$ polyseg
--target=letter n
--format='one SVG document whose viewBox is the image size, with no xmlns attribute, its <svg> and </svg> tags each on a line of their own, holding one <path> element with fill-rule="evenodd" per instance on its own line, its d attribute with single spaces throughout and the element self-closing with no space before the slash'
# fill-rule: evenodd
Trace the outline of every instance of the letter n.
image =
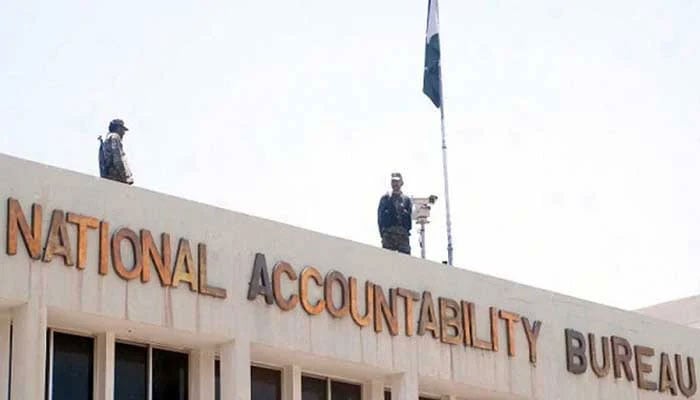
<svg viewBox="0 0 700 400">
<path fill-rule="evenodd" d="M 41 255 L 42 207 L 37 204 L 32 204 L 32 225 L 31 232 L 25 216 L 19 203 L 16 199 L 10 198 L 8 200 L 7 229 L 7 246 L 6 250 L 8 255 L 17 255 L 17 237 L 20 233 L 28 253 L 32 259 L 39 260 Z"/>
</svg>

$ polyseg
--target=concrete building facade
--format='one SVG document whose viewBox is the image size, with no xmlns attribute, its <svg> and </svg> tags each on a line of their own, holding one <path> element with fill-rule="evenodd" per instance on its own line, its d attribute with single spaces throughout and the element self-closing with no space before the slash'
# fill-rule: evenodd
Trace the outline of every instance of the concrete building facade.
<svg viewBox="0 0 700 400">
<path fill-rule="evenodd" d="M 316 399 L 312 386 L 327 383 L 325 397 L 333 400 L 436 399 L 543 399 L 547 400 L 696 398 L 695 357 L 700 355 L 699 331 L 638 313 L 613 308 L 265 220 L 6 156 L 0 156 L 0 193 L 2 197 L 0 274 L 0 400 L 62 399 L 79 386 L 96 400 L 126 399 L 131 386 L 145 385 L 144 398 L 170 398 L 251 400 L 256 379 L 279 380 L 279 398 L 286 400 Z M 130 369 L 141 356 L 147 372 L 142 378 Z M 571 279 L 588 272 L 571 270 Z"/>
</svg>

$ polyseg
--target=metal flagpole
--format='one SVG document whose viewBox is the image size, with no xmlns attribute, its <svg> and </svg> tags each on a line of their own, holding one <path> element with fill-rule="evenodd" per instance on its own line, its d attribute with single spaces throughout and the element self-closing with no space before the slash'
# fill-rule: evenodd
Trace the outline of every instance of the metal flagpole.
<svg viewBox="0 0 700 400">
<path fill-rule="evenodd" d="M 444 104 L 441 65 L 439 67 L 440 102 L 441 131 L 442 137 L 442 154 L 443 166 L 444 186 L 446 210 L 446 221 L 447 239 L 448 265 L 453 267 L 453 251 L 451 229 L 451 220 L 449 196 L 448 176 L 447 159 L 447 150 L 444 117 Z"/>
<path fill-rule="evenodd" d="M 429 0 L 428 7 L 428 19 L 426 31 L 426 49 L 423 91 L 437 107 L 438 103 L 435 94 L 434 81 L 430 81 L 428 75 L 433 67 L 435 60 L 429 57 L 437 58 L 437 72 L 439 95 L 439 104 L 441 123 L 443 171 L 446 212 L 447 248 L 448 256 L 448 265 L 453 266 L 453 252 L 451 228 L 451 222 L 449 194 L 447 158 L 447 150 L 444 117 L 444 103 L 441 58 L 442 58 L 439 40 L 439 14 L 437 0 Z M 433 37 L 436 37 L 436 43 L 432 43 L 438 49 L 430 49 Z"/>
</svg>

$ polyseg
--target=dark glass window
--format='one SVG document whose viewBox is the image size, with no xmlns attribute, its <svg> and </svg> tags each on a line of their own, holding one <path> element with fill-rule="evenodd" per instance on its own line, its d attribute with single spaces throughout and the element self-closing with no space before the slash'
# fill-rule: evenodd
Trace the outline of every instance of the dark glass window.
<svg viewBox="0 0 700 400">
<path fill-rule="evenodd" d="M 281 400 L 281 371 L 252 366 L 251 367 L 251 400 Z"/>
<path fill-rule="evenodd" d="M 188 354 L 156 349 L 152 349 L 152 360 L 153 366 L 152 375 L 153 379 L 152 390 L 152 400 L 188 400 Z"/>
<path fill-rule="evenodd" d="M 391 400 L 391 392 L 388 390 L 387 389 L 384 393 L 384 400 Z M 419 397 L 419 400 L 435 400 L 433 399 L 432 399 L 424 397 Z"/>
<path fill-rule="evenodd" d="M 220 360 L 216 359 L 218 360 L 215 360 L 215 370 L 214 368 L 215 374 L 215 400 L 221 400 L 221 390 L 220 369 Z"/>
<path fill-rule="evenodd" d="M 114 400 L 142 400 L 147 398 L 148 382 L 147 384 L 148 352 L 148 347 L 131 345 L 122 343 L 115 343 L 115 350 L 114 389 Z"/>
<path fill-rule="evenodd" d="M 13 342 L 13 326 L 14 325 L 10 324 L 9 348 L 8 360 L 7 358 L 9 372 L 8 375 L 8 382 L 12 382 L 12 360 L 13 352 L 12 354 Z M 8 383 L 7 392 L 7 399 L 11 399 L 11 387 Z M 46 348 L 49 349 L 48 345 Z"/>
<path fill-rule="evenodd" d="M 277 370 L 273 370 L 259 367 L 251 366 L 251 400 L 281 400 L 281 372 Z M 220 400 L 221 398 L 220 360 L 215 360 L 215 400 Z"/>
<path fill-rule="evenodd" d="M 53 358 L 51 390 L 53 400 L 91 400 L 93 395 L 93 368 L 94 338 L 84 337 L 54 332 L 52 346 Z"/>
<path fill-rule="evenodd" d="M 326 379 L 322 379 L 305 376 L 302 376 L 302 400 L 327 400 L 327 383 Z"/>
<path fill-rule="evenodd" d="M 361 400 L 361 386 L 359 385 L 352 384 L 334 381 L 331 381 L 331 400 Z"/>
</svg>

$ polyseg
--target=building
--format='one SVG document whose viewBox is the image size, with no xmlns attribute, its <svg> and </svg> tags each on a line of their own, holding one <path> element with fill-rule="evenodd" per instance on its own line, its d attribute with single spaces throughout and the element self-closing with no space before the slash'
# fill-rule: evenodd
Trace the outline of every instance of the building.
<svg viewBox="0 0 700 400">
<path fill-rule="evenodd" d="M 638 310 L 640 313 L 677 324 L 695 328 L 700 328 L 700 296 L 692 296 L 658 304 Z"/>
<path fill-rule="evenodd" d="M 531 399 L 554 400 L 698 398 L 695 357 L 700 355 L 700 336 L 696 329 L 443 265 L 241 214 L 1 155 L 0 193 L 2 197 L 0 272 L 0 400 L 166 399 L 305 400 L 464 399 Z M 572 280 L 587 271 L 570 271 Z"/>
</svg>

